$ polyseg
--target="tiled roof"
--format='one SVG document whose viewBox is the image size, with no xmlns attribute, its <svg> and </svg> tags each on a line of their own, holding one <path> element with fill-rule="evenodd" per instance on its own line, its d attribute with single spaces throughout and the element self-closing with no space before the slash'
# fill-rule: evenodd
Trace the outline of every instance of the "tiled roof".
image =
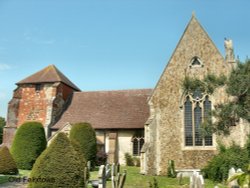
<svg viewBox="0 0 250 188">
<path fill-rule="evenodd" d="M 67 123 L 88 122 L 96 129 L 129 129 L 144 128 L 144 124 L 147 120 L 149 116 L 149 107 L 147 103 L 147 100 L 151 93 L 152 89 L 142 89 L 138 90 L 129 90 L 107 91 L 81 92 L 74 92 L 72 100 L 70 105 L 65 111 L 58 122 L 51 129 L 59 129 Z"/>
<path fill-rule="evenodd" d="M 44 83 L 48 83 L 61 82 L 69 86 L 77 91 L 80 91 L 80 89 L 74 84 L 61 72 L 53 65 L 49 65 L 49 66 L 41 70 L 26 78 L 22 80 L 15 84 L 19 85 L 21 84 Z"/>
</svg>

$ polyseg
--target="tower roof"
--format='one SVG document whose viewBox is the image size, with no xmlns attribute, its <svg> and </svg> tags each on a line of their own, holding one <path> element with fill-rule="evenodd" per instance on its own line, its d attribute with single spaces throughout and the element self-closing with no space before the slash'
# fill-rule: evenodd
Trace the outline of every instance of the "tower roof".
<svg viewBox="0 0 250 188">
<path fill-rule="evenodd" d="M 29 84 L 44 83 L 48 83 L 61 82 L 76 90 L 76 91 L 80 91 L 80 89 L 74 84 L 61 72 L 54 66 L 56 65 L 49 65 L 43 69 L 20 81 L 16 83 L 17 85 L 24 84 Z"/>
</svg>

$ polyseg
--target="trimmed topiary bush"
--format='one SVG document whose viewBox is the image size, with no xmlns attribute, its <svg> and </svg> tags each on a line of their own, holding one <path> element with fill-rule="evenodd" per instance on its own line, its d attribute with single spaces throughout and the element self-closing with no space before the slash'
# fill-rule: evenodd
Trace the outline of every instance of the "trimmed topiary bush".
<svg viewBox="0 0 250 188">
<path fill-rule="evenodd" d="M 76 141 L 74 140 L 70 140 L 71 144 L 77 153 L 77 154 L 79 157 L 81 163 L 81 167 L 83 168 L 87 167 L 87 162 L 83 154 L 82 155 L 80 144 Z M 90 176 L 90 174 L 87 170 L 86 179 L 89 180 Z"/>
<path fill-rule="evenodd" d="M 32 167 L 34 163 L 37 158 L 43 151 L 46 147 L 47 143 L 45 135 L 44 129 L 41 123 L 37 122 L 27 122 L 22 125 L 18 129 L 14 138 L 14 140 L 12 144 L 11 151 L 13 157 L 19 169 L 24 169 L 28 170 L 32 169 Z"/>
<path fill-rule="evenodd" d="M 18 170 L 15 162 L 9 151 L 9 149 L 5 146 L 1 148 L 0 149 L 0 174 L 9 175 L 13 175 L 18 174 Z"/>
<path fill-rule="evenodd" d="M 70 140 L 74 140 L 78 142 L 80 145 L 81 151 L 87 161 L 91 161 L 92 167 L 95 163 L 96 155 L 97 151 L 97 147 L 96 136 L 95 131 L 89 123 L 77 123 L 73 125 L 71 130 L 70 133 Z"/>
<path fill-rule="evenodd" d="M 60 187 L 84 187 L 84 168 L 78 154 L 72 145 L 67 137 L 64 133 L 59 133 L 44 152 L 39 156 L 34 165 L 31 172 L 30 177 L 31 180 L 37 180 L 37 182 L 30 182 L 28 186 L 30 188 L 37 188 Z"/>
</svg>

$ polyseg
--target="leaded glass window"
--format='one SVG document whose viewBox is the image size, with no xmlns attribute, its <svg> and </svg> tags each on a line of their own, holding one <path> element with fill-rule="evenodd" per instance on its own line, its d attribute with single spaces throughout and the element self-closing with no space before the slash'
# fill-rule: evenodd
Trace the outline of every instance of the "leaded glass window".
<svg viewBox="0 0 250 188">
<path fill-rule="evenodd" d="M 202 122 L 202 112 L 201 108 L 197 102 L 195 109 L 194 107 L 194 115 L 195 131 L 195 145 L 198 146 L 202 146 L 202 142 L 201 129 L 200 131 L 201 127 L 202 126 L 200 126 Z"/>
<path fill-rule="evenodd" d="M 212 139 L 212 135 L 207 135 L 203 136 L 202 133 L 202 122 L 208 118 L 211 118 L 209 114 L 210 114 L 211 108 L 211 102 L 208 95 L 204 95 L 200 90 L 196 90 L 195 92 L 186 96 L 186 99 L 184 105 L 184 116 L 185 136 L 185 146 L 212 146 L 213 144 Z"/>
<path fill-rule="evenodd" d="M 193 128 L 192 123 L 193 125 L 192 120 L 192 103 L 189 98 L 188 96 L 187 99 L 185 103 L 185 142 L 186 146 L 192 146 L 193 144 Z"/>
<path fill-rule="evenodd" d="M 210 120 L 211 122 L 211 115 L 210 117 L 211 107 L 211 100 L 210 102 L 208 96 L 206 96 L 204 103 L 204 120 Z M 205 138 L 205 145 L 208 146 L 213 144 L 212 139 L 212 135 L 206 135 Z"/>
<path fill-rule="evenodd" d="M 144 143 L 144 138 L 140 137 L 142 138 L 135 137 L 132 139 L 133 147 L 133 155 L 135 156 L 139 156 L 140 154 L 140 152 Z"/>
</svg>

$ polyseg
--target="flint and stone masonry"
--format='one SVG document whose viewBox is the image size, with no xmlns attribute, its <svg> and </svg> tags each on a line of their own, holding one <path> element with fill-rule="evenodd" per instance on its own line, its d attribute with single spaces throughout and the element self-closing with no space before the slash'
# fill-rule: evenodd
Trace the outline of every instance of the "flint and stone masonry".
<svg viewBox="0 0 250 188">
<path fill-rule="evenodd" d="M 241 125 L 236 126 L 232 132 L 232 136 L 227 138 L 223 137 L 220 138 L 213 134 L 213 144 L 210 146 L 185 146 L 184 111 L 185 94 L 181 84 L 186 76 L 202 79 L 206 74 L 213 74 L 218 76 L 223 75 L 227 76 L 235 65 L 234 56 L 232 52 L 232 45 L 225 49 L 230 51 L 227 55 L 226 61 L 194 15 L 193 15 L 182 36 L 154 90 L 148 102 L 150 109 L 150 116 L 145 125 L 145 144 L 142 150 L 142 160 L 141 173 L 145 174 L 160 175 L 167 175 L 167 170 L 168 160 L 175 160 L 175 165 L 177 170 L 190 169 L 201 169 L 216 153 L 216 141 L 220 139 L 227 144 L 234 140 L 240 144 L 244 143 L 246 138 L 242 135 L 249 133 L 249 126 L 245 126 L 245 130 Z M 214 105 L 225 102 L 229 100 L 229 96 L 225 93 L 224 87 L 216 89 L 209 98 L 212 104 L 212 110 Z M 193 58 L 199 59 L 199 63 L 192 64 Z"/>
</svg>

